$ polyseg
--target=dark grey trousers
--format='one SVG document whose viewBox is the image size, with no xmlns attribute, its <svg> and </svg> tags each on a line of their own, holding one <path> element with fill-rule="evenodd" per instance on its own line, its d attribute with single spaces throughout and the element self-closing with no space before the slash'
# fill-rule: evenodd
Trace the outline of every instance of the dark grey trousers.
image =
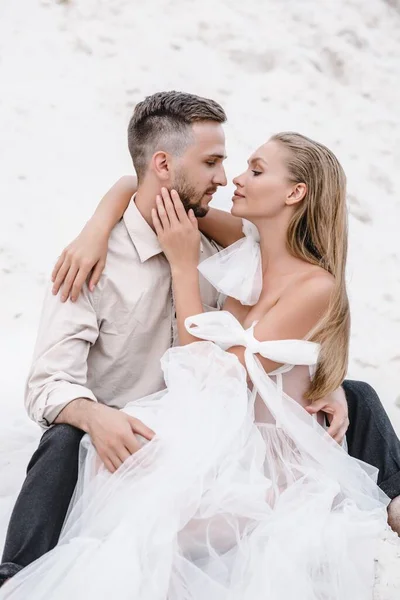
<svg viewBox="0 0 400 600">
<path fill-rule="evenodd" d="M 57 425 L 44 433 L 39 446 L 28 466 L 27 476 L 15 505 L 9 525 L 0 572 L 0 585 L 8 578 L 53 548 L 57 543 L 77 479 L 79 446 L 83 432 L 69 425 Z M 392 498 L 400 496 L 400 442 L 376 393 L 367 383 L 355 381 L 345 381 L 344 386 L 348 403 L 350 424 L 347 435 L 349 454 L 373 465 L 379 469 L 378 485 Z"/>
<path fill-rule="evenodd" d="M 385 493 L 392 499 L 400 495 L 400 442 L 375 390 L 367 383 L 359 381 L 345 380 L 343 384 L 348 404 L 350 425 L 346 435 L 349 454 L 354 457 L 372 465 L 379 469 L 378 484 Z"/>
<path fill-rule="evenodd" d="M 69 425 L 59 424 L 46 431 L 42 437 L 39 446 L 28 464 L 27 475 L 13 510 L 7 533 L 0 571 L 0 586 L 8 578 L 53 548 L 57 544 L 62 527 L 77 480 L 79 448 L 84 432 Z"/>
</svg>

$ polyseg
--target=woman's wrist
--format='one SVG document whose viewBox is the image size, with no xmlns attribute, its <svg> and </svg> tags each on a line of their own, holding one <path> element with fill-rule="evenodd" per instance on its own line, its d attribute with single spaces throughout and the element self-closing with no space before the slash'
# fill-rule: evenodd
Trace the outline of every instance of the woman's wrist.
<svg viewBox="0 0 400 600">
<path fill-rule="evenodd" d="M 192 280 L 198 280 L 198 270 L 196 264 L 187 264 L 185 265 L 171 265 L 171 273 L 174 280 L 178 281 L 189 282 Z"/>
</svg>

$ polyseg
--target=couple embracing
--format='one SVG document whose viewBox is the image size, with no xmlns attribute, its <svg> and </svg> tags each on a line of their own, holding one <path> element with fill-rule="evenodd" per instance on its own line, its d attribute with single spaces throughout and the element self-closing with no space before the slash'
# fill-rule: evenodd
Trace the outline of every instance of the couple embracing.
<svg viewBox="0 0 400 600">
<path fill-rule="evenodd" d="M 365 383 L 346 380 L 350 319 L 345 280 L 347 241 L 345 173 L 334 154 L 325 146 L 297 133 L 277 133 L 250 156 L 246 170 L 233 180 L 235 188 L 231 214 L 208 207 L 216 188 L 226 185 L 224 132 L 225 112 L 215 101 L 183 93 L 163 91 L 137 104 L 128 129 L 128 142 L 137 178 L 124 177 L 107 193 L 81 235 L 61 257 L 54 270 L 54 294 L 47 294 L 26 393 L 28 415 L 45 430 L 11 517 L 0 572 L 0 600 L 100 599 L 183 600 L 293 600 L 365 600 L 372 597 L 375 543 L 389 525 L 400 531 L 400 443 L 374 390 Z"/>
</svg>

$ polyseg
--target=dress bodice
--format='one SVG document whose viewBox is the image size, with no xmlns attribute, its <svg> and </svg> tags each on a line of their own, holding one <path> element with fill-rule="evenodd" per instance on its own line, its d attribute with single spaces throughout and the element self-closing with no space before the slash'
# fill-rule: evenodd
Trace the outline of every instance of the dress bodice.
<svg viewBox="0 0 400 600">
<path fill-rule="evenodd" d="M 213 342 L 225 350 L 235 346 L 245 347 L 244 359 L 248 374 L 259 395 L 271 410 L 271 404 L 275 407 L 272 412 L 278 424 L 284 416 L 283 408 L 286 384 L 290 383 L 290 396 L 304 406 L 303 392 L 307 390 L 318 360 L 320 345 L 309 341 L 292 339 L 260 341 L 254 335 L 255 322 L 250 328 L 244 328 L 230 312 L 223 311 L 216 313 L 205 313 L 188 318 L 185 323 L 188 331 L 195 337 Z M 199 265 L 199 271 L 220 292 L 240 301 L 242 305 L 254 306 L 258 301 L 262 290 L 263 282 L 261 256 L 258 230 L 252 223 L 243 220 L 244 237 L 235 243 Z M 267 374 L 262 366 L 257 355 L 269 359 L 281 366 Z"/>
</svg>

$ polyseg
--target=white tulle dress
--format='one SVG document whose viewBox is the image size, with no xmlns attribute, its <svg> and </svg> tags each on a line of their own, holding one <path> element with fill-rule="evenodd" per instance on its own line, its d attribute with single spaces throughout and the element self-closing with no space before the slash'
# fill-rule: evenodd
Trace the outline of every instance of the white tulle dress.
<svg viewBox="0 0 400 600">
<path fill-rule="evenodd" d="M 319 345 L 306 341 L 293 340 L 258 342 L 228 311 L 197 314 L 186 321 L 191 334 L 205 340 L 168 350 L 161 361 L 167 390 L 129 404 L 125 410 L 153 428 L 158 433 L 112 475 L 101 465 L 87 435 L 82 442 L 81 463 L 77 488 L 57 547 L 14 577 L 0 592 L 0 600 L 366 600 L 372 598 L 375 545 L 385 528 L 388 499 L 375 484 L 375 469 L 353 459 L 330 438 L 323 426 L 302 407 L 302 390 L 318 359 Z M 201 270 L 218 288 L 250 304 L 256 302 L 260 289 L 260 259 L 257 241 L 250 230 L 244 240 L 202 264 Z M 238 345 L 244 346 L 247 371 L 252 382 L 251 392 L 246 384 L 246 370 L 227 348 Z M 257 353 L 285 366 L 267 375 L 256 358 Z"/>
</svg>

